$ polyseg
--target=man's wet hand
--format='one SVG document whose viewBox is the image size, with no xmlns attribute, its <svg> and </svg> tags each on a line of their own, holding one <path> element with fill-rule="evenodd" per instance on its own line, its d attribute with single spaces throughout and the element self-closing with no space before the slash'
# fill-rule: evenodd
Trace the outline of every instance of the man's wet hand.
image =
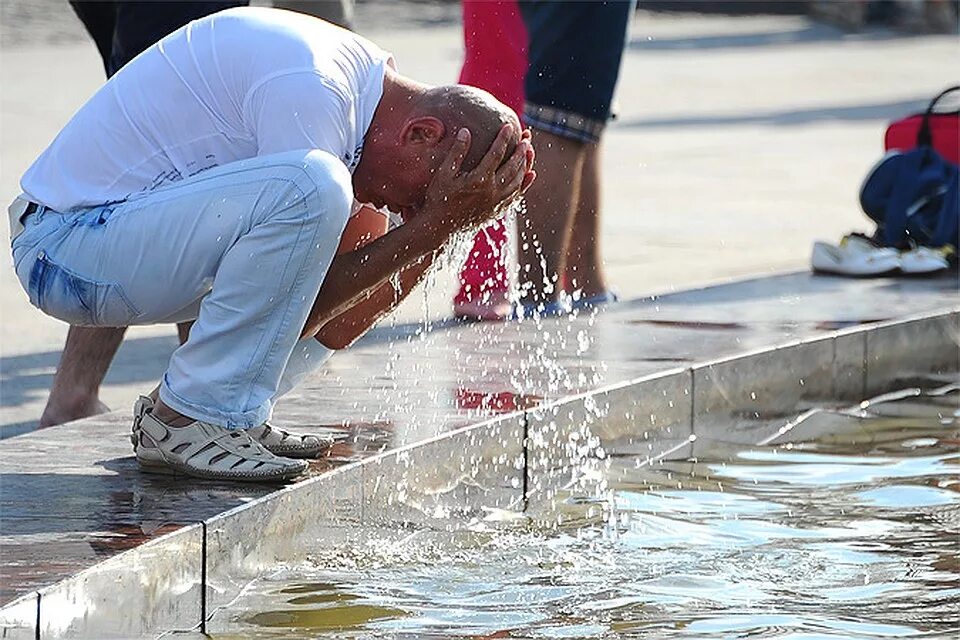
<svg viewBox="0 0 960 640">
<path fill-rule="evenodd" d="M 529 132 L 519 133 L 512 125 L 504 124 L 487 153 L 474 170 L 461 173 L 461 167 L 470 147 L 471 136 L 467 128 L 459 131 L 447 156 L 441 164 L 428 187 L 422 211 L 438 230 L 448 234 L 479 225 L 495 217 L 507 205 L 513 202 L 532 181 L 536 174 L 532 171 L 533 155 Z M 513 152 L 507 157 L 508 148 L 515 145 Z"/>
<path fill-rule="evenodd" d="M 523 130 L 521 137 L 521 142 L 525 141 L 529 143 L 526 151 L 525 162 L 525 168 L 523 180 L 520 189 L 521 195 L 526 191 L 536 178 L 536 173 L 533 169 L 535 161 L 535 151 L 532 142 L 532 131 L 528 128 Z"/>
</svg>

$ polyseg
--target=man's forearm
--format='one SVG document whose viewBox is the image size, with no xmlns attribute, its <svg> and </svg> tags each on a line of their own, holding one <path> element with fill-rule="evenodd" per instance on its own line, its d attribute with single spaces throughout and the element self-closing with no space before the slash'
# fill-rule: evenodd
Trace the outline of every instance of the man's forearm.
<svg viewBox="0 0 960 640">
<path fill-rule="evenodd" d="M 335 257 L 329 269 L 303 329 L 301 337 L 313 336 L 329 321 L 346 311 L 387 281 L 394 274 L 441 248 L 450 235 L 415 219 L 397 228 L 362 248 Z"/>
<path fill-rule="evenodd" d="M 398 289 L 392 281 L 379 284 L 368 296 L 322 326 L 315 338 L 330 349 L 342 349 L 347 347 L 370 329 L 378 320 L 398 306 L 416 287 L 422 280 L 434 262 L 438 252 L 424 257 L 400 271 L 399 276 Z"/>
</svg>

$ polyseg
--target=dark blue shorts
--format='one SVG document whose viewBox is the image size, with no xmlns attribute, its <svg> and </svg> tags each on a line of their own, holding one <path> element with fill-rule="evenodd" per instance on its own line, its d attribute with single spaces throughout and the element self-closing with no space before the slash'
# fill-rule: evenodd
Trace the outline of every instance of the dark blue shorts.
<svg viewBox="0 0 960 640">
<path fill-rule="evenodd" d="M 525 79 L 526 102 L 523 117 L 529 126 L 565 137 L 588 142 L 597 142 L 611 113 L 611 103 L 618 76 L 630 18 L 634 7 L 633 0 L 583 1 L 519 0 L 519 8 L 529 35 L 528 68 Z"/>
</svg>

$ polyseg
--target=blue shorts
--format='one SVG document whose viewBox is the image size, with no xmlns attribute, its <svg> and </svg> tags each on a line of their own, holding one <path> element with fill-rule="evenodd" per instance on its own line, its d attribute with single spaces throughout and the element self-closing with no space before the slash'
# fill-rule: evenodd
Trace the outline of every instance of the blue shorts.
<svg viewBox="0 0 960 640">
<path fill-rule="evenodd" d="M 633 0 L 585 1 L 519 0 L 519 8 L 529 35 L 528 68 L 525 79 L 526 100 L 524 118 L 528 126 L 564 137 L 587 142 L 597 142 L 611 114 L 611 103 L 618 76 L 630 18 L 634 7 Z"/>
</svg>

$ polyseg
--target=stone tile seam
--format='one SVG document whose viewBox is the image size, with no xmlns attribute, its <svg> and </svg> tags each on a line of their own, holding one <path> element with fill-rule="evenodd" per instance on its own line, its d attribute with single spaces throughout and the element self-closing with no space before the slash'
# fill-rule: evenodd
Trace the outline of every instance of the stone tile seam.
<svg viewBox="0 0 960 640">
<path fill-rule="evenodd" d="M 208 619 L 207 610 L 207 586 L 208 578 L 207 574 L 208 530 L 207 523 L 205 520 L 200 523 L 202 528 L 201 549 L 201 555 L 200 592 L 200 612 L 199 633 L 206 635 L 206 624 Z"/>
<path fill-rule="evenodd" d="M 695 439 L 695 435 L 696 415 L 695 411 L 696 385 L 696 376 L 694 372 L 694 366 L 688 367 L 689 379 L 689 387 L 690 391 L 689 396 L 689 432 L 688 436 Z"/>
<path fill-rule="evenodd" d="M 696 387 L 697 372 L 704 372 L 721 365 L 747 359 L 778 354 L 789 357 L 794 350 L 826 341 L 830 341 L 830 362 L 831 374 L 835 380 L 838 352 L 837 340 L 849 336 L 856 336 L 861 344 L 861 357 L 859 367 L 859 379 L 860 397 L 865 399 L 867 388 L 867 369 L 868 361 L 867 352 L 868 336 L 882 328 L 881 323 L 871 323 L 862 326 L 833 331 L 820 336 L 791 341 L 768 347 L 755 349 L 744 353 L 692 365 L 689 369 L 691 373 L 690 387 L 691 391 L 690 419 L 692 436 L 696 439 L 698 419 L 708 414 L 709 410 L 698 410 L 695 391 Z M 898 325 L 921 321 L 935 321 L 939 318 L 948 316 L 955 311 L 944 313 L 936 312 L 911 318 L 884 324 Z"/>
<path fill-rule="evenodd" d="M 522 437 L 522 451 L 523 463 L 522 485 L 521 489 L 522 493 L 521 503 L 522 507 L 522 513 L 527 513 L 529 505 L 530 467 L 530 461 L 529 452 L 530 448 L 529 433 L 529 414 L 525 410 L 521 417 Z"/>
<path fill-rule="evenodd" d="M 950 307 L 942 310 L 906 316 L 902 318 L 869 325 L 869 330 L 863 330 L 863 372 L 862 397 L 865 398 L 871 394 L 871 353 L 878 353 L 885 351 L 876 342 L 877 332 L 884 329 L 896 327 L 903 327 L 911 324 L 923 322 L 933 323 L 942 322 L 946 324 L 957 323 L 960 318 L 960 307 Z M 873 345 L 873 352 L 870 351 Z"/>
</svg>

